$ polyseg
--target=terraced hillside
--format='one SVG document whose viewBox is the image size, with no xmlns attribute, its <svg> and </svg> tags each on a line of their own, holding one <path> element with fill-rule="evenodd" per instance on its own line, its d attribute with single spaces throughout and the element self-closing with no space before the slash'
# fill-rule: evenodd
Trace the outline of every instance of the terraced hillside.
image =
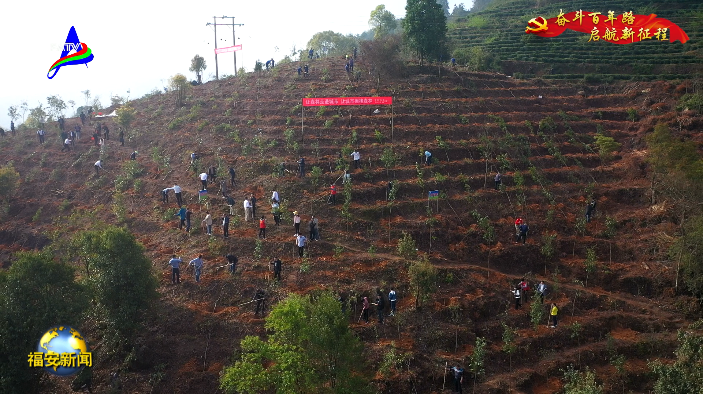
<svg viewBox="0 0 703 394">
<path fill-rule="evenodd" d="M 632 1 L 628 2 L 596 1 L 586 4 L 576 1 L 550 1 L 538 2 L 523 0 L 510 1 L 496 1 L 485 10 L 457 20 L 449 24 L 448 34 L 455 48 L 466 48 L 479 47 L 498 59 L 496 66 L 509 76 L 515 73 L 519 76 L 565 79 L 579 79 L 587 75 L 595 80 L 604 81 L 622 79 L 628 80 L 679 79 L 692 72 L 701 72 L 701 39 L 703 31 L 703 3 L 691 0 L 658 2 Z M 540 16 L 547 18 L 556 17 L 561 8 L 565 13 L 582 9 L 605 14 L 611 9 L 617 14 L 628 11 L 643 15 L 656 14 L 675 23 L 684 29 L 690 39 L 687 43 L 644 42 L 627 45 L 616 45 L 605 42 L 588 42 L 589 35 L 568 30 L 562 35 L 552 38 L 545 38 L 525 34 L 525 27 L 530 19 Z"/>
<path fill-rule="evenodd" d="M 46 245 L 49 231 L 90 226 L 90 220 L 74 219 L 88 213 L 108 222 L 118 220 L 134 232 L 146 247 L 160 281 L 161 302 L 155 305 L 128 363 L 105 359 L 95 362 L 95 387 L 107 392 L 112 371 L 121 367 L 124 392 L 218 392 L 218 374 L 231 362 L 243 335 L 265 335 L 263 320 L 248 303 L 257 287 L 267 290 L 270 306 L 290 293 L 305 293 L 325 288 L 341 293 L 348 304 L 350 324 L 364 343 L 369 373 L 379 392 L 441 392 L 445 362 L 467 364 L 478 337 L 488 340 L 485 371 L 476 382 L 476 392 L 553 393 L 561 387 L 562 370 L 571 364 L 593 368 L 608 392 L 647 392 L 654 382 L 646 360 L 672 357 L 677 330 L 700 313 L 695 299 L 673 293 L 674 270 L 666 257 L 667 236 L 676 230 L 665 205 L 651 196 L 641 137 L 658 121 L 675 122 L 675 98 L 690 88 L 688 82 L 620 83 L 603 89 L 553 81 L 521 81 L 497 74 L 457 72 L 434 68 L 411 67 L 407 78 L 386 80 L 379 90 L 374 79 L 350 80 L 337 59 L 312 61 L 310 78 L 297 77 L 297 64 L 284 64 L 269 72 L 245 75 L 194 87 L 182 108 L 176 108 L 172 92 L 133 101 L 139 116 L 124 148 L 112 138 L 101 153 L 84 137 L 70 153 L 60 153 L 58 140 L 39 147 L 30 133 L 0 141 L 3 156 L 13 161 L 24 181 L 20 193 L 11 203 L 12 216 L 2 223 L 4 253 Z M 229 240 L 218 230 L 208 238 L 198 225 L 207 208 L 218 216 L 229 209 L 211 188 L 209 205 L 198 203 L 198 173 L 213 164 L 223 176 L 230 165 L 237 170 L 235 214 Z M 396 246 L 405 231 L 438 270 L 437 291 L 418 309 L 409 287 L 407 260 L 396 256 Z M 384 324 L 358 324 L 359 298 L 393 286 L 399 294 L 399 313 Z M 531 302 L 515 311 L 510 290 L 523 275 L 533 283 L 545 280 L 551 289 L 542 308 L 544 320 L 533 326 L 530 319 Z M 393 95 L 393 107 L 351 107 L 305 108 L 303 128 L 301 97 Z M 165 264 L 172 252 L 187 257 L 202 253 L 207 263 L 202 281 L 172 285 Z M 307 259 L 296 258 L 291 217 L 294 210 L 301 212 L 304 227 L 313 215 L 320 219 L 321 241 L 311 242 Z M 182 186 L 196 225 L 190 234 L 178 230 L 174 203 L 161 203 L 160 191 L 176 183 Z M 251 192 L 269 223 L 267 238 L 257 242 L 257 225 L 244 221 L 240 202 Z M 265 204 L 273 189 L 283 198 L 283 225 L 276 227 Z M 351 183 L 343 187 L 340 178 L 354 148 L 361 150 L 363 169 L 350 169 Z M 609 158 L 598 154 L 597 135 L 611 136 L 623 146 Z M 523 216 L 531 227 L 526 244 L 514 244 L 514 218 Z M 231 276 L 221 265 L 228 250 L 240 256 L 240 272 Z M 548 301 L 561 306 L 559 328 L 545 327 Z M 124 169 L 133 149 L 144 174 L 130 179 Z M 274 282 L 268 263 L 278 255 L 284 262 L 283 281 Z M 514 353 L 503 352 L 504 325 L 516 331 Z M 687 112 L 678 114 L 681 127 L 696 130 L 702 120 Z M 591 197 L 599 202 L 595 219 L 586 224 L 583 211 Z M 339 190 L 337 205 L 327 204 L 329 185 L 336 182 Z M 300 180 L 294 162 L 305 156 L 309 173 Z M 100 156 L 109 172 L 96 177 L 91 164 Z M 66 381 L 47 382 L 53 392 L 68 392 Z M 492 180 L 497 169 L 503 173 L 503 187 L 495 191 Z M 437 162 L 423 166 L 423 151 L 430 150 Z M 388 181 L 395 181 L 396 198 L 387 200 Z M 87 338 L 100 337 L 96 327 L 85 327 Z M 200 155 L 197 169 L 189 166 L 192 151 Z M 427 202 L 429 190 L 439 190 L 440 199 Z M 585 263 L 591 249 L 596 261 Z M 398 355 L 388 365 L 388 354 Z"/>
</svg>

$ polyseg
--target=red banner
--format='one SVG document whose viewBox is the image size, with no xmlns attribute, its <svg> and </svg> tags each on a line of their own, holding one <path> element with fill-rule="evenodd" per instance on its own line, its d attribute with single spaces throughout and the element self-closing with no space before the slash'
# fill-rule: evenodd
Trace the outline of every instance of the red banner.
<svg viewBox="0 0 703 394">
<path fill-rule="evenodd" d="M 562 9 L 556 18 L 545 19 L 541 16 L 530 20 L 525 30 L 526 34 L 533 34 L 543 37 L 556 37 L 568 29 L 592 35 L 588 42 L 601 40 L 617 44 L 627 44 L 649 40 L 664 41 L 685 43 L 690 38 L 680 27 L 666 19 L 658 18 L 655 13 L 648 16 L 642 15 L 633 15 L 631 10 L 615 17 L 614 11 L 608 11 L 607 16 L 598 12 L 576 11 L 565 14 Z"/>
<path fill-rule="evenodd" d="M 302 98 L 302 104 L 304 107 L 313 106 L 318 106 L 351 105 L 392 105 L 392 97 L 338 97 L 336 98 Z"/>
<path fill-rule="evenodd" d="M 215 49 L 215 54 L 219 54 L 224 53 L 233 52 L 237 51 L 242 50 L 242 44 L 228 47 L 219 48 Z"/>
</svg>

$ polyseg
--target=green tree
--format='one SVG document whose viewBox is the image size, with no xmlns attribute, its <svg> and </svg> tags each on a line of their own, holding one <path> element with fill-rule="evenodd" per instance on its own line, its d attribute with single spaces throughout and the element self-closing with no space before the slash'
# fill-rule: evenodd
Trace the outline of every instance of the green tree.
<svg viewBox="0 0 703 394">
<path fill-rule="evenodd" d="M 689 291 L 698 297 L 703 299 L 703 217 L 699 216 L 695 216 L 688 220 L 682 235 L 675 240 L 669 250 L 669 255 L 672 261 L 677 261 L 676 274 L 676 285 L 678 285 L 679 270 L 684 283 Z"/>
<path fill-rule="evenodd" d="M 592 246 L 591 248 L 587 248 L 587 256 L 584 262 L 584 266 L 586 274 L 585 288 L 586 286 L 587 288 L 589 276 L 595 272 L 597 268 L 597 258 L 595 250 Z"/>
<path fill-rule="evenodd" d="M 484 361 L 485 359 L 487 342 L 485 338 L 477 337 L 473 353 L 470 357 L 470 363 L 469 370 L 471 371 L 474 378 L 473 385 L 475 391 L 476 382 L 479 377 L 485 373 Z"/>
<path fill-rule="evenodd" d="M 397 26 L 397 22 L 395 16 L 390 11 L 386 10 L 385 5 L 381 4 L 376 7 L 370 14 L 369 25 L 372 26 L 374 33 L 374 39 L 378 39 L 386 36 L 392 32 Z"/>
<path fill-rule="evenodd" d="M 0 200 L 6 201 L 13 196 L 16 191 L 19 184 L 20 175 L 14 168 L 13 163 L 8 163 L 8 164 L 0 168 Z"/>
<path fill-rule="evenodd" d="M 20 118 L 19 111 L 17 106 L 10 106 L 8 109 L 8 117 L 10 117 L 13 122 L 19 119 Z"/>
<path fill-rule="evenodd" d="M 62 115 L 64 110 L 66 109 L 66 105 L 64 101 L 57 95 L 47 97 L 47 101 L 49 108 L 49 112 L 50 116 L 54 119 L 58 119 Z"/>
<path fill-rule="evenodd" d="M 170 80 L 170 86 L 172 90 L 176 92 L 176 105 L 180 108 L 183 104 L 185 99 L 186 93 L 190 85 L 189 84 L 186 77 L 180 73 L 173 76 Z"/>
<path fill-rule="evenodd" d="M 536 330 L 543 321 L 545 314 L 544 306 L 542 303 L 539 293 L 535 292 L 532 297 L 530 307 L 530 319 L 534 329 Z"/>
<path fill-rule="evenodd" d="M 106 324 L 107 337 L 116 345 L 123 341 L 129 342 L 140 326 L 141 318 L 152 300 L 157 296 L 156 290 L 157 284 L 155 277 L 151 273 L 151 261 L 144 255 L 145 249 L 130 232 L 123 228 L 109 227 L 98 231 L 85 231 L 77 234 L 72 240 L 73 246 L 79 260 L 85 268 L 85 282 L 91 291 L 95 303 L 93 313 L 99 316 Z"/>
<path fill-rule="evenodd" d="M 117 116 L 117 121 L 120 126 L 124 128 L 125 131 L 128 131 L 132 122 L 136 116 L 136 111 L 130 104 L 126 104 L 116 110 Z"/>
<path fill-rule="evenodd" d="M 266 340 L 253 336 L 248 336 L 241 341 L 241 357 L 230 367 L 226 367 L 220 379 L 220 388 L 227 393 L 247 393 L 274 392 L 281 394 L 318 393 L 370 393 L 369 384 L 365 377 L 362 345 L 349 328 L 347 318 L 342 313 L 338 302 L 333 294 L 325 292 L 315 296 L 291 295 L 273 308 L 266 320 L 265 327 L 271 333 Z"/>
<path fill-rule="evenodd" d="M 204 58 L 197 54 L 196 54 L 192 60 L 191 61 L 191 65 L 189 69 L 189 71 L 196 73 L 198 83 L 202 83 L 202 81 L 201 77 L 202 73 L 207 67 L 206 62 Z"/>
<path fill-rule="evenodd" d="M 444 13 L 445 17 L 450 17 L 449 6 L 448 0 L 436 0 L 437 4 L 439 4 L 441 7 Z"/>
<path fill-rule="evenodd" d="M 28 128 L 33 129 L 37 129 L 44 126 L 47 118 L 47 114 L 41 102 L 37 107 L 29 110 L 29 114 L 26 121 L 24 123 Z"/>
<path fill-rule="evenodd" d="M 351 53 L 352 49 L 358 45 L 358 43 L 355 37 L 351 35 L 345 35 L 328 30 L 326 31 L 316 33 L 307 43 L 307 47 L 313 49 L 322 56 L 342 56 Z"/>
<path fill-rule="evenodd" d="M 404 33 L 411 48 L 415 50 L 420 60 L 420 64 L 423 64 L 424 59 L 437 59 L 446 52 L 446 34 L 447 30 L 446 21 L 446 17 L 442 8 L 435 0 L 408 0 L 406 6 L 406 16 L 403 22 Z"/>
<path fill-rule="evenodd" d="M 6 271 L 0 271 L 0 350 L 3 360 L 0 364 L 0 393 L 27 393 L 36 392 L 38 388 L 40 369 L 27 368 L 28 353 L 35 350 L 38 339 L 50 326 L 58 324 L 68 324 L 78 327 L 87 304 L 87 300 L 84 289 L 74 281 L 74 270 L 68 265 L 52 261 L 52 256 L 45 252 L 22 252 L 17 254 L 12 266 Z"/>
<path fill-rule="evenodd" d="M 564 394 L 601 394 L 603 390 L 602 386 L 598 385 L 595 380 L 596 376 L 594 372 L 589 370 L 587 366 L 584 372 L 582 373 L 574 369 L 573 365 L 569 365 L 564 372 L 564 378 L 565 382 L 564 387 Z"/>
<path fill-rule="evenodd" d="M 364 60 L 375 74 L 377 81 L 377 89 L 380 89 L 380 81 L 382 77 L 387 77 L 401 74 L 405 66 L 401 59 L 401 40 L 399 36 L 395 35 L 388 35 L 374 40 L 364 41 L 360 42 L 361 50 L 364 56 Z"/>
<path fill-rule="evenodd" d="M 517 346 L 515 343 L 515 337 L 517 333 L 516 330 L 510 327 L 504 322 L 502 322 L 503 329 L 503 333 L 502 337 L 503 343 L 502 350 L 509 355 L 509 366 L 511 372 L 512 370 L 512 354 L 517 350 Z"/>
<path fill-rule="evenodd" d="M 399 159 L 397 155 L 394 151 L 392 147 L 387 147 L 389 148 L 384 148 L 381 158 L 388 175 L 388 170 L 394 167 L 398 164 Z"/>
<path fill-rule="evenodd" d="M 416 308 L 420 307 L 422 302 L 432 293 L 436 291 L 437 286 L 436 282 L 437 276 L 437 270 L 430 262 L 427 254 L 423 254 L 422 256 L 411 263 L 408 269 L 408 274 L 410 278 L 410 285 L 415 295 L 416 300 L 415 304 Z"/>
<path fill-rule="evenodd" d="M 703 368 L 700 367 L 703 363 L 703 336 L 699 331 L 685 330 L 683 329 L 678 331 L 678 338 L 679 346 L 675 352 L 676 360 L 672 363 L 663 363 L 659 360 L 648 363 L 657 378 L 654 388 L 654 394 L 699 394 L 703 393 Z M 691 326 L 690 329 L 700 325 L 700 321 Z"/>
<path fill-rule="evenodd" d="M 616 142 L 612 137 L 607 137 L 601 134 L 597 134 L 595 137 L 595 143 L 602 161 L 605 162 L 609 161 L 612 157 L 612 153 L 620 149 L 621 144 Z"/>
<path fill-rule="evenodd" d="M 399 256 L 408 260 L 410 260 L 417 257 L 417 250 L 415 241 L 409 233 L 403 231 L 401 239 L 398 241 L 397 250 Z"/>
</svg>

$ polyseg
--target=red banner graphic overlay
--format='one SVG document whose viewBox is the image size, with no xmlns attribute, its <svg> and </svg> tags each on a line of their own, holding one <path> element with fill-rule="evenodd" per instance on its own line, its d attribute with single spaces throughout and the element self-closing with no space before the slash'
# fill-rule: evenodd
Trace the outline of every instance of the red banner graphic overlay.
<svg viewBox="0 0 703 394">
<path fill-rule="evenodd" d="M 220 48 L 215 49 L 215 54 L 219 54 L 224 53 L 233 52 L 237 51 L 242 50 L 242 45 L 237 45 L 233 46 Z"/>
<path fill-rule="evenodd" d="M 686 43 L 690 38 L 679 26 L 664 18 L 658 18 L 655 14 L 647 15 L 633 15 L 631 11 L 616 16 L 613 11 L 608 11 L 606 16 L 599 12 L 575 11 L 565 14 L 560 10 L 559 15 L 554 18 L 546 19 L 541 16 L 530 20 L 525 30 L 526 34 L 533 34 L 543 37 L 554 37 L 560 35 L 567 29 L 590 34 L 589 42 L 601 40 L 617 44 L 628 44 L 648 40 L 665 41 Z"/>
<path fill-rule="evenodd" d="M 354 105 L 392 105 L 393 102 L 392 97 L 337 97 L 335 98 L 302 98 L 302 104 L 304 107 L 313 106 Z"/>
</svg>

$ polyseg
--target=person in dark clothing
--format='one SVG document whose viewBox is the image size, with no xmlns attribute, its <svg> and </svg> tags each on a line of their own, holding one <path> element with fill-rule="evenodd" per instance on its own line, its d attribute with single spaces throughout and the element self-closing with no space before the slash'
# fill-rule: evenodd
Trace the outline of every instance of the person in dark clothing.
<svg viewBox="0 0 703 394">
<path fill-rule="evenodd" d="M 519 285 L 514 288 L 516 289 L 512 291 L 515 301 L 515 309 L 517 310 L 520 308 L 521 304 L 521 290 Z"/>
<path fill-rule="evenodd" d="M 383 314 L 385 306 L 384 296 L 380 293 L 378 293 L 377 295 L 376 302 L 373 304 L 376 305 L 378 320 L 379 324 L 383 324 L 383 318 L 384 318 Z"/>
<path fill-rule="evenodd" d="M 265 304 L 264 306 L 265 297 L 265 293 L 262 289 L 258 289 L 255 294 L 253 298 L 256 302 L 256 307 L 255 316 L 259 314 L 260 310 L 262 314 L 263 315 Z"/>
<path fill-rule="evenodd" d="M 68 138 L 68 134 L 64 131 L 61 131 L 60 134 L 60 141 L 64 141 Z"/>
<path fill-rule="evenodd" d="M 364 297 L 362 303 L 362 315 L 365 322 L 366 323 L 368 323 L 369 319 L 369 309 L 370 305 L 369 302 L 368 297 Z"/>
<path fill-rule="evenodd" d="M 499 190 L 502 180 L 502 176 L 500 172 L 497 172 L 494 179 L 495 185 L 495 190 Z"/>
<path fill-rule="evenodd" d="M 86 117 L 84 113 L 82 112 L 81 111 L 80 116 L 81 123 L 84 127 L 85 123 Z"/>
<path fill-rule="evenodd" d="M 64 131 L 65 121 L 63 117 L 60 117 L 58 120 L 59 128 L 62 132 Z"/>
<path fill-rule="evenodd" d="M 120 131 L 118 135 L 119 141 L 120 142 L 121 146 L 124 146 L 124 132 L 121 128 Z"/>
<path fill-rule="evenodd" d="M 105 140 L 109 140 L 109 130 L 107 125 L 105 123 L 103 126 L 103 131 Z"/>
<path fill-rule="evenodd" d="M 94 131 L 92 136 L 94 141 L 94 145 L 97 146 L 99 145 L 99 135 L 97 131 Z"/>
<path fill-rule="evenodd" d="M 453 367 L 447 369 L 451 371 L 452 371 L 454 379 L 454 391 L 460 394 L 463 394 L 462 384 L 463 382 L 463 377 L 464 369 L 457 366 L 453 366 Z"/>
<path fill-rule="evenodd" d="M 234 274 L 236 271 L 236 266 L 238 262 L 238 258 L 232 254 L 230 253 L 225 256 L 228 262 L 228 267 L 229 273 Z"/>
<path fill-rule="evenodd" d="M 596 202 L 594 198 L 588 205 L 586 211 L 586 218 L 587 222 L 590 222 L 591 218 L 595 213 L 596 206 Z"/>
<path fill-rule="evenodd" d="M 15 135 L 15 126 L 14 121 L 11 121 L 11 132 L 14 137 Z"/>
<path fill-rule="evenodd" d="M 138 153 L 137 151 L 133 151 L 130 155 L 130 160 L 136 160 L 137 155 Z"/>
<path fill-rule="evenodd" d="M 166 188 L 162 190 L 162 202 L 164 203 L 168 203 L 169 201 L 168 194 L 170 190 L 173 190 L 170 188 Z"/>
<path fill-rule="evenodd" d="M 229 215 L 230 214 L 225 213 L 223 216 L 223 222 L 222 222 L 224 238 L 228 238 L 229 237 L 228 233 L 230 220 Z"/>
<path fill-rule="evenodd" d="M 216 172 L 217 170 L 215 166 L 210 166 L 208 170 L 208 178 L 211 182 L 215 182 L 216 180 L 217 173 Z"/>
<path fill-rule="evenodd" d="M 233 167 L 229 167 L 229 171 L 231 187 L 235 185 L 235 171 Z"/>
<path fill-rule="evenodd" d="M 304 65 L 304 77 L 307 77 L 309 72 L 309 67 L 306 63 L 306 65 Z"/>
<path fill-rule="evenodd" d="M 252 215 L 255 216 L 256 216 L 256 199 L 253 193 L 251 194 L 250 195 L 250 203 L 252 207 Z"/>
<path fill-rule="evenodd" d="M 297 70 L 298 74 L 299 77 L 302 73 L 302 67 L 299 66 Z"/>
<path fill-rule="evenodd" d="M 524 245 L 525 244 L 528 231 L 529 231 L 529 227 L 526 222 L 523 222 L 519 227 L 518 243 L 521 239 Z"/>
<path fill-rule="evenodd" d="M 186 212 L 186 231 L 189 232 L 191 228 L 191 221 L 192 211 L 189 209 L 187 209 Z"/>
<path fill-rule="evenodd" d="M 274 279 L 278 279 L 280 282 L 281 278 L 282 263 L 280 259 L 281 258 L 276 258 L 271 264 L 273 265 L 274 275 Z"/>
<path fill-rule="evenodd" d="M 305 161 L 303 157 L 302 156 L 298 162 L 299 166 L 299 177 L 303 178 L 304 176 L 305 178 Z"/>
<path fill-rule="evenodd" d="M 357 49 L 355 46 L 353 49 L 353 58 L 356 59 L 357 55 Z"/>
<path fill-rule="evenodd" d="M 309 238 L 311 241 L 316 239 L 317 223 L 314 216 L 312 216 L 310 221 L 309 222 Z"/>
<path fill-rule="evenodd" d="M 314 51 L 315 50 L 311 49 L 308 52 L 308 57 L 309 59 L 313 59 Z"/>
</svg>

